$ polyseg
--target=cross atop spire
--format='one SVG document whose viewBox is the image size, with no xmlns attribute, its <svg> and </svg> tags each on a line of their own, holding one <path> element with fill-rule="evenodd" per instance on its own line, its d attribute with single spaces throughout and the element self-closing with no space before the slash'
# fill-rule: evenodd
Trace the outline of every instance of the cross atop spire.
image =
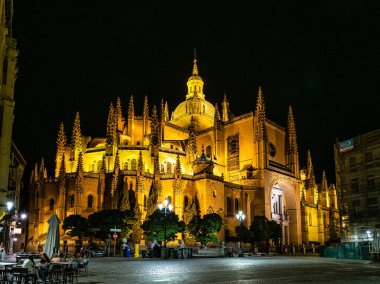
<svg viewBox="0 0 380 284">
<path fill-rule="evenodd" d="M 198 75 L 197 59 L 196 58 L 196 48 L 194 48 L 194 58 L 193 63 L 194 61 L 193 70 L 193 75 Z"/>
</svg>

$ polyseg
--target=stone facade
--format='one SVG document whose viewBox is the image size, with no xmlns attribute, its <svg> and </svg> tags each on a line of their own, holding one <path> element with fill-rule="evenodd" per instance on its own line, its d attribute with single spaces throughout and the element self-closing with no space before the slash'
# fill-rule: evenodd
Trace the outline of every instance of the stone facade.
<svg viewBox="0 0 380 284">
<path fill-rule="evenodd" d="M 194 200 L 198 198 L 201 215 L 212 212 L 222 215 L 224 226 L 218 236 L 221 241 L 235 234 L 235 227 L 239 224 L 234 215 L 241 209 L 247 217 L 244 223 L 249 227 L 254 216 L 263 215 L 278 222 L 283 228 L 283 244 L 301 244 L 305 232 L 305 241 L 316 240 L 321 231 L 325 234 L 325 226 L 319 226 L 314 233 L 302 228 L 303 210 L 309 210 L 315 220 L 321 207 L 301 200 L 301 188 L 309 194 L 308 186 L 300 176 L 299 159 L 293 110 L 289 108 L 287 128 L 282 127 L 266 118 L 263 93 L 259 87 L 256 105 L 256 110 L 236 117 L 231 112 L 226 94 L 220 106 L 207 102 L 203 90 L 204 83 L 198 72 L 197 60 L 194 60 L 193 72 L 187 82 L 188 90 L 185 101 L 178 105 L 170 116 L 167 102 L 162 101 L 161 106 L 150 108 L 146 96 L 142 116 L 135 115 L 133 96 L 131 96 L 126 117 L 119 98 L 115 106 L 111 104 L 108 117 L 106 138 L 85 137 L 81 132 L 79 112 L 76 116 L 70 144 L 67 141 L 63 123 L 58 133 L 55 177 L 47 177 L 44 165 L 36 166 L 29 185 L 31 218 L 29 231 L 35 245 L 47 230 L 47 219 L 56 212 L 61 220 L 72 213 L 86 216 L 98 210 L 115 208 L 126 209 L 125 197 L 127 192 L 132 191 L 144 219 L 147 212 L 152 188 L 158 191 L 157 202 L 161 202 L 166 198 L 170 199 L 176 213 L 185 221 Z"/>
</svg>

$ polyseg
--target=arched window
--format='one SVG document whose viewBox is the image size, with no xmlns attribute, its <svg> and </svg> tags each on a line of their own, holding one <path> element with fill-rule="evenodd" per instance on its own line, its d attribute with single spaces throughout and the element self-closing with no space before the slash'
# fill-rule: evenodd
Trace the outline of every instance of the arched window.
<svg viewBox="0 0 380 284">
<path fill-rule="evenodd" d="M 235 214 L 237 214 L 239 210 L 239 202 L 237 198 L 235 198 Z"/>
<path fill-rule="evenodd" d="M 172 173 L 172 164 L 169 162 L 167 162 L 167 172 L 168 174 Z"/>
<path fill-rule="evenodd" d="M 87 207 L 88 209 L 92 209 L 93 207 L 93 197 L 90 193 L 90 195 L 88 195 L 87 200 Z"/>
<path fill-rule="evenodd" d="M 102 168 L 103 162 L 102 164 L 102 160 L 99 160 L 97 163 L 97 168 L 98 172 L 100 172 Z"/>
<path fill-rule="evenodd" d="M 205 105 L 203 105 L 203 113 L 205 113 Z"/>
<path fill-rule="evenodd" d="M 212 156 L 212 149 L 210 145 L 209 144 L 206 148 L 206 156 L 207 158 L 211 158 Z"/>
<path fill-rule="evenodd" d="M 161 164 L 160 167 L 160 172 L 163 173 L 164 173 L 165 168 L 164 164 Z"/>
<path fill-rule="evenodd" d="M 96 169 L 95 163 L 95 161 L 92 165 L 91 170 L 93 172 L 95 172 L 95 167 Z"/>
<path fill-rule="evenodd" d="M 131 164 L 131 170 L 134 171 L 135 171 L 137 167 L 136 168 L 137 163 L 136 165 L 136 159 L 132 159 Z"/>
<path fill-rule="evenodd" d="M 129 185 L 129 190 L 133 190 L 133 185 L 132 180 Z"/>
<path fill-rule="evenodd" d="M 232 214 L 232 201 L 230 197 L 227 197 L 227 212 L 228 214 Z"/>
<path fill-rule="evenodd" d="M 128 170 L 128 162 L 125 162 L 124 165 L 124 170 Z"/>
<path fill-rule="evenodd" d="M 74 207 L 75 199 L 75 197 L 73 193 L 70 198 L 70 206 L 71 208 Z"/>
<path fill-rule="evenodd" d="M 147 206 L 147 197 L 148 196 L 144 195 L 144 208 L 148 207 Z"/>
<path fill-rule="evenodd" d="M 169 196 L 165 199 L 167 199 L 169 203 L 167 204 L 169 204 L 173 203 L 171 201 L 171 196 Z"/>
<path fill-rule="evenodd" d="M 186 208 L 187 207 L 189 203 L 189 199 L 188 196 L 185 196 L 184 199 L 184 208 Z"/>
<path fill-rule="evenodd" d="M 170 149 L 174 149 L 174 147 L 171 143 L 170 145 Z"/>
<path fill-rule="evenodd" d="M 50 211 L 54 211 L 55 205 L 55 201 L 52 197 L 49 201 L 49 209 Z"/>
</svg>

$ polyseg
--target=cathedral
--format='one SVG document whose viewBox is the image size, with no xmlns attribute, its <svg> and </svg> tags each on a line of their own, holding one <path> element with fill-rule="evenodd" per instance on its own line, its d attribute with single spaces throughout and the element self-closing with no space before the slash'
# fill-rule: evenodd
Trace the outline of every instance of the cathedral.
<svg viewBox="0 0 380 284">
<path fill-rule="evenodd" d="M 31 176 L 29 187 L 29 210 L 31 214 L 29 224 L 29 247 L 37 246 L 46 234 L 48 227 L 47 219 L 55 212 L 61 220 L 72 214 L 79 214 L 85 217 L 97 211 L 108 209 L 130 209 L 124 197 L 132 192 L 143 219 L 149 213 L 152 202 L 154 206 L 168 198 L 179 218 L 187 222 L 196 199 L 202 216 L 208 213 L 219 213 L 223 220 L 223 228 L 217 235 L 220 242 L 236 235 L 235 228 L 239 223 L 235 216 L 239 210 L 246 214 L 245 225 L 249 228 L 254 216 L 264 216 L 279 223 L 283 231 L 282 243 L 286 245 L 316 242 L 323 243 L 328 239 L 329 225 L 339 217 L 335 186 L 328 186 L 325 174 L 320 185 L 316 184 L 310 152 L 307 167 L 300 169 L 295 123 L 291 106 L 289 108 L 286 128 L 266 118 L 263 90 L 258 89 L 255 111 L 236 116 L 231 113 L 227 95 L 219 105 L 206 100 L 203 80 L 199 73 L 196 58 L 194 60 L 192 73 L 187 82 L 187 92 L 183 101 L 169 114 L 168 102 L 162 101 L 160 106 L 150 106 L 146 96 L 141 116 L 137 114 L 134 107 L 134 97 L 130 97 L 126 117 L 120 99 L 110 105 L 105 137 L 91 137 L 82 135 L 79 112 L 76 114 L 70 142 L 66 141 L 65 126 L 61 124 L 58 131 L 55 176 L 49 178 L 43 161 L 36 166 Z"/>
</svg>

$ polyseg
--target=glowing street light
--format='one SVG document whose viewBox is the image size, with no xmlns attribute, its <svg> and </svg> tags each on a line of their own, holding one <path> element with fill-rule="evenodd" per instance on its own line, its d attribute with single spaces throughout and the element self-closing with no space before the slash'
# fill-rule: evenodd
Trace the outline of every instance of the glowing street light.
<svg viewBox="0 0 380 284">
<path fill-rule="evenodd" d="M 14 205 L 12 201 L 8 201 L 6 204 L 8 211 L 9 211 L 13 208 L 13 204 Z"/>
<path fill-rule="evenodd" d="M 163 202 L 158 205 L 160 212 L 164 214 L 164 248 L 166 248 L 166 238 L 167 238 L 166 234 L 167 228 L 166 217 L 167 213 L 169 213 L 171 212 L 173 208 L 172 203 L 171 205 L 167 199 L 166 198 Z"/>
<path fill-rule="evenodd" d="M 244 257 L 244 255 L 242 245 L 242 226 L 246 216 L 244 215 L 242 211 L 239 211 L 236 215 L 237 220 L 240 222 L 240 244 L 239 257 Z"/>
</svg>

